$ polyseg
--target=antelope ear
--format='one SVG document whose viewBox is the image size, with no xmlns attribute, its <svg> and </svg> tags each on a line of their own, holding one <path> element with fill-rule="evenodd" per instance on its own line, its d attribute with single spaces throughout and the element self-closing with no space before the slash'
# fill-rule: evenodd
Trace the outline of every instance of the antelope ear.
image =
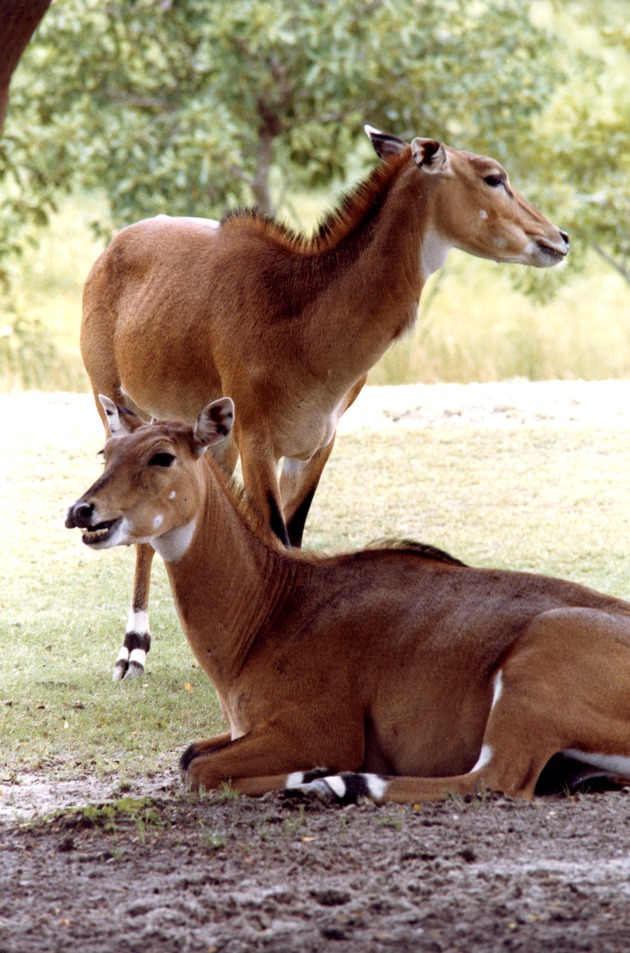
<svg viewBox="0 0 630 953">
<path fill-rule="evenodd" d="M 390 156 L 399 154 L 407 147 L 407 143 L 403 140 L 395 136 L 380 131 L 369 125 L 365 125 L 364 129 L 374 148 L 379 158 L 384 159 Z"/>
<path fill-rule="evenodd" d="M 198 456 L 202 455 L 209 447 L 227 438 L 231 432 L 234 421 L 234 404 L 230 397 L 224 397 L 207 405 L 200 414 L 194 428 L 194 438 Z"/>
<path fill-rule="evenodd" d="M 435 140 L 416 137 L 411 143 L 412 155 L 415 162 L 423 171 L 430 173 L 443 173 L 448 170 L 450 163 L 446 150 L 443 144 Z"/>
<path fill-rule="evenodd" d="M 99 395 L 99 400 L 105 412 L 109 431 L 112 437 L 120 436 L 131 433 L 144 423 L 136 414 L 124 407 L 117 404 L 105 395 Z"/>
</svg>

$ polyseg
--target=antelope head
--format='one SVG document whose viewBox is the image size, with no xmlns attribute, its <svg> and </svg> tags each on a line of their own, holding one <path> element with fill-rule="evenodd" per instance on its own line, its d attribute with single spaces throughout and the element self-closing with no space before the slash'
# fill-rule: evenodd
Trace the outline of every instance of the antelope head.
<svg viewBox="0 0 630 953">
<path fill-rule="evenodd" d="M 69 509 L 65 521 L 66 528 L 81 528 L 84 544 L 93 549 L 150 542 L 167 561 L 175 559 L 185 551 L 184 542 L 191 539 L 194 532 L 199 495 L 200 477 L 196 462 L 209 447 L 227 438 L 231 431 L 234 419 L 234 406 L 230 398 L 222 398 L 208 405 L 200 414 L 193 429 L 183 423 L 159 421 L 147 424 L 134 414 L 102 395 L 100 399 L 106 413 L 110 436 L 104 449 L 105 467 L 103 474 Z"/>
<path fill-rule="evenodd" d="M 473 255 L 503 263 L 514 263 L 543 268 L 551 267 L 563 261 L 569 251 L 569 236 L 550 221 L 511 186 L 506 170 L 494 159 L 455 149 L 435 140 L 417 137 L 409 144 L 398 138 L 366 126 L 366 132 L 379 156 L 385 160 L 406 151 L 410 154 L 406 181 L 418 183 L 413 193 L 429 207 L 425 244 L 433 246 L 433 251 L 425 249 L 423 254 L 431 272 L 443 264 L 449 249 L 455 247 Z"/>
</svg>

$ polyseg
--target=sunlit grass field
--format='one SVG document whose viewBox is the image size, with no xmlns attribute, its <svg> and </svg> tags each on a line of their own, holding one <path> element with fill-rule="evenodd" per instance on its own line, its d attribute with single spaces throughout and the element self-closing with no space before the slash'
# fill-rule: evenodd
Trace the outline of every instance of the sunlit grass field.
<svg viewBox="0 0 630 953">
<path fill-rule="evenodd" d="M 517 266 L 499 265 L 452 251 L 446 266 L 430 279 L 424 291 L 417 323 L 412 333 L 392 348 L 372 371 L 371 384 L 449 381 L 487 381 L 523 377 L 531 380 L 624 378 L 630 375 L 630 287 L 608 267 L 592 256 L 586 272 L 571 274 L 571 256 L 566 264 L 567 280 L 547 304 L 540 304 L 514 290 L 511 279 L 524 272 Z M 78 351 L 82 288 L 91 266 L 105 244 L 95 238 L 88 221 L 100 210 L 96 197 L 68 200 L 49 228 L 38 234 L 38 243 L 16 267 L 15 282 L 18 313 L 41 327 L 41 345 L 25 349 L 16 335 L 0 336 L 0 393 L 30 386 L 46 390 L 85 391 L 87 382 Z M 309 232 L 336 198 L 319 195 L 302 197 L 292 205 L 291 223 Z M 531 278 L 544 292 L 557 278 L 553 272 L 531 270 Z M 50 343 L 54 353 L 45 352 Z"/>
</svg>

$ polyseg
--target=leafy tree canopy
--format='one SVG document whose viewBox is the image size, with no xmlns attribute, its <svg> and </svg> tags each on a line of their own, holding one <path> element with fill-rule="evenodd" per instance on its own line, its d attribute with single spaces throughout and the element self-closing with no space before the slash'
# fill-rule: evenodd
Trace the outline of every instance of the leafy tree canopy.
<svg viewBox="0 0 630 953">
<path fill-rule="evenodd" d="M 104 190 L 115 226 L 164 211 L 174 214 L 221 215 L 229 205 L 254 204 L 271 213 L 293 191 L 345 179 L 369 155 L 360 130 L 365 121 L 403 136 L 426 135 L 494 156 L 506 164 L 514 181 L 574 234 L 597 249 L 623 271 L 628 254 L 627 219 L 630 202 L 628 100 L 627 83 L 611 87 L 606 77 L 630 58 L 630 34 L 621 17 L 597 43 L 609 60 L 590 54 L 588 41 L 567 53 L 566 37 L 549 11 L 564 11 L 564 24 L 594 21 L 595 0 L 550 4 L 540 0 L 294 0 L 57 0 L 50 7 L 13 78 L 10 110 L 0 148 L 0 251 L 19 250 L 24 225 L 44 223 L 62 194 L 84 188 Z"/>
<path fill-rule="evenodd" d="M 529 4 L 487 0 L 256 0 L 56 0 L 43 21 L 14 79 L 0 165 L 4 183 L 4 220 L 43 219 L 61 192 L 81 187 L 105 189 L 116 225 L 167 209 L 174 214 L 220 214 L 228 204 L 256 203 L 268 212 L 274 209 L 273 180 L 284 190 L 321 185 L 346 174 L 365 121 L 401 135 L 429 135 L 493 155 L 513 166 L 533 114 L 539 112 L 561 77 L 552 37 L 531 22 Z"/>
</svg>

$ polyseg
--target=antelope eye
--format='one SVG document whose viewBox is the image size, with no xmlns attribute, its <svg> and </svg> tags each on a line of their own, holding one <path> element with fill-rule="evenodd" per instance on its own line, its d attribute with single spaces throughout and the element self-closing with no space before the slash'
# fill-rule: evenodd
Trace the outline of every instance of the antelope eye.
<svg viewBox="0 0 630 953">
<path fill-rule="evenodd" d="M 166 452 L 159 452 L 154 454 L 149 461 L 149 466 L 168 467 L 173 463 L 176 458 L 173 454 Z"/>
<path fill-rule="evenodd" d="M 503 177 L 499 174 L 492 174 L 484 177 L 484 182 L 492 188 L 497 188 L 503 184 Z"/>
</svg>

